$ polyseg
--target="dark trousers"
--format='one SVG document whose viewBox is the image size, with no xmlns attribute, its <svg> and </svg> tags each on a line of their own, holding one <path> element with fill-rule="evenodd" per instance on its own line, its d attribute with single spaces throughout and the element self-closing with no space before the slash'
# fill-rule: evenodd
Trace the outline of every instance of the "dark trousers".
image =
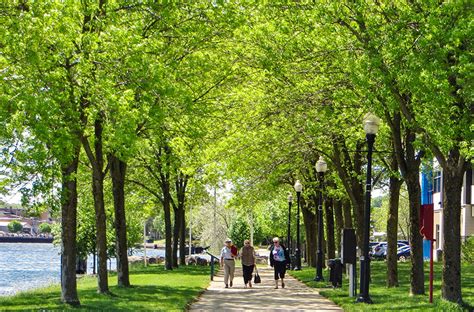
<svg viewBox="0 0 474 312">
<path fill-rule="evenodd" d="M 282 279 L 285 277 L 286 269 L 286 261 L 274 261 L 274 279 L 277 280 L 280 278 Z"/>
<path fill-rule="evenodd" d="M 243 270 L 243 274 L 244 282 L 245 284 L 249 283 L 252 279 L 252 274 L 254 269 L 254 265 L 246 266 L 248 265 L 242 265 Z"/>
</svg>

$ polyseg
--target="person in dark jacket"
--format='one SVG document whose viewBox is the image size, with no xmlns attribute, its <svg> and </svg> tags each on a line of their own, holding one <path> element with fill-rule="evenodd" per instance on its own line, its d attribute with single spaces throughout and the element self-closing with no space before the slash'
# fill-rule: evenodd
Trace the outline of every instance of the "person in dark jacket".
<svg viewBox="0 0 474 312">
<path fill-rule="evenodd" d="M 252 275 L 256 263 L 255 250 L 253 246 L 252 247 L 249 240 L 245 240 L 244 243 L 244 247 L 241 248 L 240 255 L 243 272 L 243 277 L 245 285 L 245 288 L 247 288 L 247 283 L 249 287 L 252 287 Z"/>
<path fill-rule="evenodd" d="M 289 253 L 285 246 L 281 245 L 277 236 L 273 240 L 273 246 L 271 246 L 269 260 L 270 258 L 270 264 L 274 269 L 275 289 L 278 289 L 278 280 L 281 279 L 281 287 L 283 288 L 285 287 L 284 278 L 285 276 L 287 263 L 290 261 Z"/>
</svg>

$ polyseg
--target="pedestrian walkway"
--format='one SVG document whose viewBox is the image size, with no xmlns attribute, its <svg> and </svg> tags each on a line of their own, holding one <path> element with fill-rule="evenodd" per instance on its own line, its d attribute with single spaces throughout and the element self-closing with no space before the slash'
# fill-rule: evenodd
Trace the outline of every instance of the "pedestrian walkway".
<svg viewBox="0 0 474 312">
<path fill-rule="evenodd" d="M 223 280 L 223 270 L 220 270 L 205 292 L 190 307 L 189 311 L 343 311 L 342 309 L 326 298 L 322 297 L 316 290 L 308 287 L 304 284 L 292 277 L 287 275 L 285 279 L 285 288 L 274 289 L 275 285 L 273 277 L 273 268 L 258 268 L 263 283 L 255 285 L 251 288 L 245 288 L 242 276 L 242 268 L 236 267 L 233 287 L 226 289 Z"/>
</svg>

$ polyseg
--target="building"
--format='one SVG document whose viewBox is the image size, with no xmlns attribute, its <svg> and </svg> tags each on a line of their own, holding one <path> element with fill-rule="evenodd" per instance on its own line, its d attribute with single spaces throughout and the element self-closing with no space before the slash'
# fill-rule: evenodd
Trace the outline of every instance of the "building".
<svg viewBox="0 0 474 312">
<path fill-rule="evenodd" d="M 31 234 L 34 235 L 39 234 L 38 226 L 42 223 L 52 223 L 52 220 L 48 212 L 42 213 L 39 218 L 31 217 L 26 217 L 24 209 L 20 208 L 6 207 L 2 207 L 0 210 L 0 232 L 9 233 L 8 225 L 11 221 L 16 220 L 22 224 L 23 228 L 23 233 Z"/>
<path fill-rule="evenodd" d="M 433 235 L 435 240 L 434 247 L 435 250 L 443 250 L 443 230 L 443 175 L 440 166 L 434 162 L 433 171 L 422 173 L 421 181 L 422 193 L 422 203 L 426 204 L 431 203 L 433 204 Z M 474 191 L 474 186 L 473 181 L 474 173 L 472 168 L 465 172 L 463 179 L 462 195 L 461 202 L 461 240 L 465 240 L 469 236 L 474 235 L 474 211 L 472 195 Z"/>
</svg>

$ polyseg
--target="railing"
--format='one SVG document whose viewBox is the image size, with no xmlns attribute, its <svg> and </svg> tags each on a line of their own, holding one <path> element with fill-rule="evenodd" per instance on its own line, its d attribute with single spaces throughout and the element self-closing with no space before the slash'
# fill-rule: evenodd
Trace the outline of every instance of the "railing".
<svg viewBox="0 0 474 312">
<path fill-rule="evenodd" d="M 218 260 L 219 260 L 219 258 L 213 255 L 206 250 L 205 252 L 211 257 L 210 262 L 211 268 L 210 277 L 211 281 L 213 281 L 214 273 L 214 258 Z"/>
</svg>

